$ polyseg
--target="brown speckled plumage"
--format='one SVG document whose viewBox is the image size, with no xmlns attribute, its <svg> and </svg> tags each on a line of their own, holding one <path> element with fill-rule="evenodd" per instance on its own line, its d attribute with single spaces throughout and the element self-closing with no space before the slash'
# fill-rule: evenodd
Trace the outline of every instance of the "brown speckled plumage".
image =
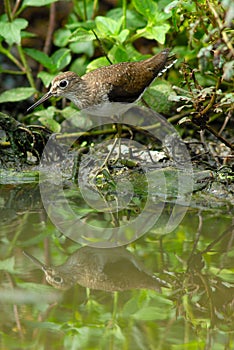
<svg viewBox="0 0 234 350">
<path fill-rule="evenodd" d="M 144 91 L 161 72 L 173 63 L 174 57 L 168 57 L 170 51 L 169 49 L 165 49 L 158 54 L 148 59 L 135 62 L 124 62 L 96 69 L 88 73 L 81 77 L 72 72 L 65 72 L 58 75 L 52 82 L 50 91 L 32 106 L 27 110 L 31 110 L 52 96 L 61 96 L 69 99 L 81 109 L 88 109 L 107 103 L 117 102 L 124 103 L 130 103 L 135 101 L 141 96 Z"/>
</svg>

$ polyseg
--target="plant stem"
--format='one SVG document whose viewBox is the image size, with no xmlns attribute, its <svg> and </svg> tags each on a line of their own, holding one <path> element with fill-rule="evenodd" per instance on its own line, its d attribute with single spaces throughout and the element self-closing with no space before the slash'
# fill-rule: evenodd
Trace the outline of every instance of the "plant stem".
<svg viewBox="0 0 234 350">
<path fill-rule="evenodd" d="M 86 0 L 83 0 L 84 12 L 84 20 L 87 21 L 87 7 Z"/>
<path fill-rule="evenodd" d="M 208 6 L 212 13 L 214 17 L 221 34 L 223 41 L 226 45 L 230 51 L 233 56 L 234 54 L 234 49 L 224 29 L 225 29 L 224 25 L 223 25 L 221 20 L 216 10 L 214 5 L 208 1 L 207 2 Z"/>
<path fill-rule="evenodd" d="M 123 29 L 126 29 L 127 25 L 127 18 L 126 14 L 127 10 L 127 2 L 126 0 L 122 0 L 123 16 Z"/>
<path fill-rule="evenodd" d="M 8 0 L 4 0 L 4 3 L 5 11 L 7 15 L 9 21 L 12 22 L 13 19 L 12 14 L 10 3 L 10 1 Z"/>
<path fill-rule="evenodd" d="M 218 91 L 221 81 L 221 76 L 219 76 L 216 82 L 215 90 L 211 97 L 211 98 L 208 104 L 200 113 L 201 115 L 205 115 L 213 105 L 215 102 L 217 94 L 217 89 Z"/>
<path fill-rule="evenodd" d="M 16 0 L 14 7 L 12 11 L 12 17 L 14 18 L 15 15 L 20 5 L 21 1 L 22 0 Z"/>
<path fill-rule="evenodd" d="M 98 0 L 94 0 L 93 5 L 93 10 L 92 19 L 94 19 L 96 15 L 98 8 Z"/>
<path fill-rule="evenodd" d="M 1 70 L 0 68 L 0 73 L 8 74 L 15 75 L 21 75 L 25 74 L 25 73 L 21 71 L 9 70 L 5 69 Z"/>
<path fill-rule="evenodd" d="M 10 60 L 22 71 L 24 71 L 24 66 L 11 54 L 9 50 L 5 49 L 1 44 L 0 42 L 0 53 L 4 54 L 8 59 L 9 57 L 9 61 Z"/>
<path fill-rule="evenodd" d="M 36 90 L 36 88 L 31 72 L 31 68 L 29 66 L 27 61 L 23 50 L 21 45 L 19 45 L 17 46 L 20 57 L 23 64 L 23 70 L 26 74 L 28 80 L 30 84 L 30 86 Z"/>
</svg>

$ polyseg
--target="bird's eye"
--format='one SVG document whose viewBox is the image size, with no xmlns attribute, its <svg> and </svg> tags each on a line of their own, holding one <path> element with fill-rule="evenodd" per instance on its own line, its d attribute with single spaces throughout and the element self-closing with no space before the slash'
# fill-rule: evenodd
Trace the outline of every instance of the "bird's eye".
<svg viewBox="0 0 234 350">
<path fill-rule="evenodd" d="M 58 276 L 56 276 L 53 278 L 54 282 L 58 283 L 62 283 L 63 281 L 62 277 Z"/>
<path fill-rule="evenodd" d="M 59 83 L 59 87 L 63 89 L 67 87 L 69 83 L 68 80 L 64 79 L 65 80 L 61 80 Z"/>
</svg>

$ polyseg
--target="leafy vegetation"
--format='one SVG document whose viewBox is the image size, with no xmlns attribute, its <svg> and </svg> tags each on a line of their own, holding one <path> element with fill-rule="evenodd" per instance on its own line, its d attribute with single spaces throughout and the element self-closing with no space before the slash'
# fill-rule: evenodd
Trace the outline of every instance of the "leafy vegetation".
<svg viewBox="0 0 234 350">
<path fill-rule="evenodd" d="M 20 96 L 15 88 L 2 93 L 0 97 L 0 102 L 15 102 L 19 100 L 28 99 L 33 90 L 37 93 L 35 78 L 40 78 L 46 88 L 54 77 L 62 70 L 72 70 L 79 74 L 83 74 L 88 71 L 104 65 L 126 61 L 143 59 L 148 53 L 155 53 L 160 50 L 162 46 L 170 46 L 179 59 L 173 71 L 172 69 L 168 78 L 170 85 L 159 86 L 162 93 L 157 92 L 158 81 L 148 91 L 145 96 L 146 101 L 159 112 L 172 116 L 178 107 L 175 120 L 180 120 L 181 129 L 183 123 L 191 121 L 202 128 L 207 128 L 212 132 L 210 124 L 214 123 L 223 131 L 233 112 L 233 62 L 234 52 L 232 40 L 233 34 L 232 24 L 233 16 L 233 6 L 232 1 L 211 1 L 207 0 L 199 1 L 156 1 L 148 0 L 143 2 L 139 0 L 133 0 L 129 3 L 125 0 L 118 6 L 111 8 L 106 7 L 100 11 L 102 4 L 92 0 L 82 1 L 74 0 L 64 21 L 57 29 L 52 31 L 56 24 L 56 0 L 50 0 L 37 3 L 33 1 L 18 1 L 13 8 L 9 0 L 5 0 L 5 12 L 0 19 L 0 52 L 5 58 L 0 72 L 7 75 L 25 75 L 30 88 L 20 86 Z M 30 17 L 46 5 L 50 5 L 50 17 L 49 28 L 46 36 L 43 50 L 35 45 L 36 39 Z M 49 115 L 57 121 L 57 113 L 54 109 Z M 40 121 L 48 126 L 48 120 L 40 118 Z M 26 11 L 30 11 L 29 14 L 25 20 Z M 52 127 L 58 130 L 55 123 Z M 172 85 L 176 93 L 172 92 Z M 175 102 L 168 102 L 168 95 L 170 100 Z M 161 98 L 165 101 L 160 104 Z M 228 141 L 227 145 L 232 146 Z"/>
</svg>

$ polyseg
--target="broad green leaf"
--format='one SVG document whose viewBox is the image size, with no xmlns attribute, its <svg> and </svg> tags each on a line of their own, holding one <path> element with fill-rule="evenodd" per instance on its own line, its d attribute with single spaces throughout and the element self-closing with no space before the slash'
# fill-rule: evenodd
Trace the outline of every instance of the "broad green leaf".
<svg viewBox="0 0 234 350">
<path fill-rule="evenodd" d="M 71 57 L 70 50 L 63 48 L 58 50 L 50 57 L 44 53 L 40 51 L 39 50 L 26 48 L 25 51 L 29 56 L 33 58 L 37 61 L 39 62 L 46 68 L 52 72 L 60 71 L 61 70 L 70 63 L 71 59 Z"/>
<path fill-rule="evenodd" d="M 28 24 L 28 21 L 24 19 L 20 18 L 16 19 L 11 22 L 6 22 L 2 20 L 3 18 L 2 16 L 0 24 L 0 34 L 5 40 L 9 45 L 11 45 L 15 43 L 19 45 L 21 41 L 21 30 L 26 28 Z"/>
<path fill-rule="evenodd" d="M 64 29 L 58 29 L 54 34 L 54 44 L 59 47 L 63 47 L 67 45 L 70 39 L 71 33 L 72 32 L 68 29 Z"/>
<path fill-rule="evenodd" d="M 116 35 L 120 32 L 122 24 L 122 19 L 118 21 L 115 21 L 114 19 L 106 17 L 101 16 L 97 16 L 95 20 L 96 25 L 99 33 L 102 37 L 105 36 L 109 36 L 107 35 L 112 34 Z"/>
<path fill-rule="evenodd" d="M 134 10 L 127 10 L 126 14 L 127 18 L 127 26 L 128 30 L 133 31 L 134 31 L 138 28 L 140 28 L 144 27 L 147 23 L 146 19 L 142 17 L 139 13 Z M 108 17 L 113 19 L 116 21 L 118 21 L 122 19 L 123 13 L 122 8 L 115 8 L 111 10 L 107 13 L 107 15 Z"/>
<path fill-rule="evenodd" d="M 172 14 L 171 13 L 165 13 L 164 11 L 160 11 L 159 12 L 157 3 L 152 1 L 153 0 L 143 0 L 145 1 L 138 0 L 134 0 L 133 2 L 135 7 L 138 12 L 146 18 L 147 18 L 148 22 L 152 24 L 153 25 L 161 23 L 163 23 L 167 20 L 166 19 L 170 18 Z"/>
<path fill-rule="evenodd" d="M 35 0 L 24 0 L 22 4 L 22 7 L 32 6 L 35 7 L 39 7 L 47 5 L 58 1 L 59 0 L 39 0 L 41 1 Z"/>
<path fill-rule="evenodd" d="M 91 41 L 96 39 L 94 33 L 92 31 L 84 29 L 85 28 L 78 28 L 77 30 L 73 32 L 69 39 L 69 41 L 77 41 L 75 42 L 82 41 Z"/>
<path fill-rule="evenodd" d="M 35 38 L 37 35 L 33 33 L 27 31 L 23 31 L 22 29 L 21 33 L 21 37 L 22 39 L 27 38 Z"/>
<path fill-rule="evenodd" d="M 54 117 L 56 110 L 57 109 L 53 106 L 51 106 L 46 109 L 39 110 L 35 110 L 34 115 L 39 117 L 42 118 L 52 119 Z"/>
<path fill-rule="evenodd" d="M 39 120 L 43 126 L 47 127 L 50 130 L 54 132 L 60 132 L 61 128 L 60 124 L 53 119 L 47 116 L 43 116 L 45 117 L 40 117 Z"/>
<path fill-rule="evenodd" d="M 117 38 L 118 38 L 119 42 L 122 43 L 126 40 L 129 34 L 129 30 L 127 29 L 125 29 L 121 31 Z"/>
<path fill-rule="evenodd" d="M 10 273 L 15 273 L 15 269 L 14 267 L 15 263 L 15 259 L 14 257 L 10 257 L 10 258 L 3 260 L 0 261 L 0 270 L 2 270 L 6 271 Z"/>
<path fill-rule="evenodd" d="M 117 63 L 124 62 L 131 60 L 132 60 L 132 56 L 126 51 L 126 48 L 121 45 L 114 45 L 111 49 L 108 54 L 108 56 L 113 63 Z"/>
<path fill-rule="evenodd" d="M 165 115 L 170 115 L 170 112 L 175 104 L 172 100 L 168 99 L 171 95 L 176 97 L 176 95 L 174 91 L 169 83 L 165 81 L 160 79 L 158 81 L 156 78 L 156 80 L 146 91 L 144 95 L 144 99 L 151 108 L 159 113 L 161 113 Z"/>
<path fill-rule="evenodd" d="M 138 34 L 142 35 L 141 36 L 151 40 L 155 40 L 159 42 L 160 44 L 164 44 L 165 43 L 166 33 L 169 31 L 170 27 L 168 24 L 164 23 L 165 24 L 154 26 L 147 26 L 146 28 L 138 30 L 137 33 Z"/>
<path fill-rule="evenodd" d="M 133 0 L 133 4 L 137 11 L 149 20 L 151 21 L 155 21 L 154 20 L 156 13 L 158 13 L 158 8 L 156 3 L 151 0 L 143 0 L 145 1 L 139 0 Z"/>
<path fill-rule="evenodd" d="M 52 71 L 59 71 L 61 70 L 68 65 L 71 61 L 71 54 L 69 49 L 62 48 L 62 49 L 57 50 L 51 57 L 53 63 L 53 67 Z"/>
<path fill-rule="evenodd" d="M 78 42 L 74 42 L 69 45 L 69 47 L 71 50 L 73 52 L 77 54 L 82 54 L 82 55 L 86 54 L 88 57 L 92 57 L 94 53 L 94 46 L 92 41 L 80 41 Z"/>
<path fill-rule="evenodd" d="M 39 73 L 38 73 L 37 77 L 41 79 L 44 85 L 44 86 L 48 88 L 51 82 L 55 76 L 57 74 L 51 74 L 47 72 L 43 71 Z"/>
<path fill-rule="evenodd" d="M 25 48 L 24 50 L 27 54 L 28 55 L 35 60 L 40 63 L 46 68 L 50 70 L 52 70 L 54 67 L 52 59 L 47 55 L 45 53 L 38 50 L 37 49 Z"/>
<path fill-rule="evenodd" d="M 81 56 L 74 60 L 73 59 L 71 66 L 68 68 L 72 71 L 76 73 L 80 76 L 84 75 L 86 72 L 86 67 L 88 63 L 85 56 Z"/>
<path fill-rule="evenodd" d="M 122 309 L 123 316 L 126 317 L 126 318 L 131 316 L 136 313 L 139 309 L 138 301 L 136 297 L 129 299 L 125 304 Z"/>
<path fill-rule="evenodd" d="M 87 69 L 87 71 L 91 71 L 93 70 L 101 67 L 110 65 L 110 64 L 107 59 L 106 57 L 99 57 L 88 64 Z"/>
<path fill-rule="evenodd" d="M 68 23 L 66 26 L 67 29 L 73 30 L 78 28 L 82 28 L 88 30 L 97 28 L 96 27 L 95 22 L 92 20 L 88 20 L 85 22 L 78 22 L 76 21 L 72 23 Z"/>
<path fill-rule="evenodd" d="M 11 102 L 15 102 L 19 101 L 24 100 L 30 97 L 35 91 L 33 88 L 27 87 L 18 87 L 20 88 L 16 88 L 8 90 L 4 92 L 0 95 L 0 103 Z"/>
<path fill-rule="evenodd" d="M 140 309 L 135 313 L 132 315 L 134 319 L 143 321 L 164 320 L 168 318 L 169 310 L 168 305 L 165 305 L 163 309 L 159 308 L 161 307 L 153 306 L 147 306 Z"/>
</svg>

